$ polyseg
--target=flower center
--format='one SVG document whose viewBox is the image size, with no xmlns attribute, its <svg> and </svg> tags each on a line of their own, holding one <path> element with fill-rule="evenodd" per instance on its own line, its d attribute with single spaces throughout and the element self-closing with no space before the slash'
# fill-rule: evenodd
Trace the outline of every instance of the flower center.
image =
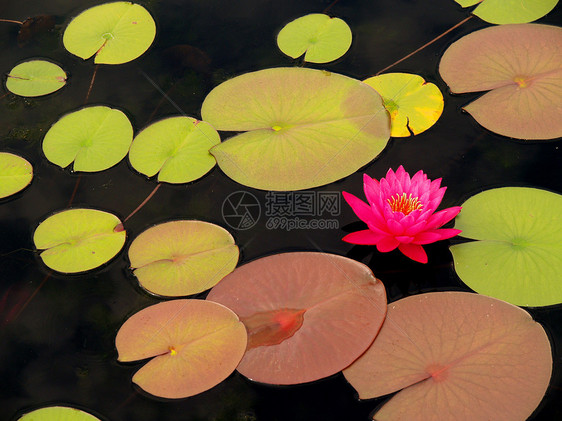
<svg viewBox="0 0 562 421">
<path fill-rule="evenodd" d="M 421 209 L 424 205 L 419 201 L 418 197 L 412 197 L 411 193 L 410 195 L 406 196 L 406 192 L 401 195 L 398 192 L 397 194 L 387 199 L 387 203 L 388 202 L 393 212 L 401 212 L 405 215 L 407 215 L 413 211 Z"/>
</svg>

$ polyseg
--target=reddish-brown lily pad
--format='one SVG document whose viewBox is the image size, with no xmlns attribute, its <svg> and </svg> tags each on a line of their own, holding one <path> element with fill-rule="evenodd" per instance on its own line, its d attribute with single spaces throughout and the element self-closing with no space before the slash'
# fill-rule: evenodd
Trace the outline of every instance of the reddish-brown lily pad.
<svg viewBox="0 0 562 421">
<path fill-rule="evenodd" d="M 145 308 L 129 318 L 120 329 L 116 338 L 116 345 L 121 363 L 154 357 L 133 376 L 133 382 L 152 395 L 167 398 L 183 398 L 203 392 L 218 384 L 232 373 L 243 356 L 247 341 L 247 336 L 244 326 L 233 312 L 220 304 L 203 300 L 187 300 L 183 299 L 164 302 Z"/>
<path fill-rule="evenodd" d="M 544 330 L 526 311 L 505 302 L 485 296 L 462 292 L 439 292 L 413 296 L 391 303 L 382 329 L 370 348 L 344 372 L 346 378 L 358 392 L 361 399 L 373 398 L 402 390 L 374 414 L 373 419 L 380 420 L 436 421 L 441 420 L 491 420 L 518 421 L 527 419 L 540 402 L 548 386 L 552 369 L 552 360 L 550 344 Z"/>
<path fill-rule="evenodd" d="M 537 24 L 516 24 L 490 27 L 471 33 L 451 45 L 444 54 L 440 63 L 439 70 L 442 77 L 454 93 L 490 91 L 468 105 L 464 108 L 484 127 L 498 134 L 523 139 L 550 139 L 562 136 L 562 48 L 562 28 L 553 26 Z"/>
<path fill-rule="evenodd" d="M 379 330 L 386 312 L 386 298 L 384 286 L 373 275 L 367 266 L 345 257 L 324 253 L 296 252 L 279 254 L 261 258 L 236 269 L 211 290 L 207 299 L 221 303 L 234 311 L 245 325 L 248 332 L 248 348 L 237 369 L 241 374 L 255 381 L 274 384 L 295 384 L 313 381 L 337 373 L 350 364 L 369 346 Z"/>
</svg>

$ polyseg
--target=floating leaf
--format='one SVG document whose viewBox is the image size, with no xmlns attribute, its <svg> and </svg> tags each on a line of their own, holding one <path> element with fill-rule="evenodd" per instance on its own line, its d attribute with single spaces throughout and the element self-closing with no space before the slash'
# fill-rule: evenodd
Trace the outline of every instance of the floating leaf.
<svg viewBox="0 0 562 421">
<path fill-rule="evenodd" d="M 380 328 L 386 312 L 386 298 L 384 286 L 375 278 L 368 267 L 351 259 L 331 254 L 306 252 L 296 252 L 273 255 L 253 261 L 236 269 L 211 290 L 206 299 L 219 302 L 232 309 L 245 325 L 248 332 L 248 348 L 238 368 L 239 372 L 252 380 L 274 384 L 295 384 L 313 381 L 337 373 L 354 361 L 370 344 Z"/>
<path fill-rule="evenodd" d="M 52 269 L 64 273 L 74 273 L 86 271 L 97 267 L 109 261 L 120 251 L 125 242 L 126 231 L 115 232 L 114 230 L 121 222 L 115 215 L 98 210 L 77 208 L 59 212 L 52 215 L 39 224 L 34 234 L 34 242 L 37 249 L 44 250 L 40 255 L 45 264 Z"/>
<path fill-rule="evenodd" d="M 278 34 L 277 41 L 280 50 L 287 55 L 293 58 L 297 58 L 305 54 L 304 60 L 308 62 L 317 63 L 326 63 L 337 59 L 344 55 L 350 47 L 352 39 L 352 34 L 348 25 L 342 20 L 338 18 L 331 18 L 324 14 L 310 14 L 294 20 L 287 24 Z"/>
<path fill-rule="evenodd" d="M 562 303 L 562 281 L 560 277 L 562 270 L 562 195 L 531 188 L 507 187 L 484 191 L 468 199 L 462 206 L 462 211 L 456 219 L 455 227 L 462 230 L 462 236 L 480 241 L 470 242 L 457 245 L 451 247 L 457 274 L 468 286 L 479 293 L 495 297 L 517 305 L 530 306 L 542 306 Z"/>
<path fill-rule="evenodd" d="M 70 407 L 53 406 L 51 407 L 46 407 L 34 410 L 23 415 L 22 417 L 18 418 L 18 421 L 100 421 L 99 418 L 78 409 Z"/>
<path fill-rule="evenodd" d="M 13 68 L 7 76 L 6 87 L 9 91 L 17 95 L 28 97 L 33 97 L 45 95 L 54 92 L 63 87 L 66 83 L 67 76 L 63 69 L 51 62 L 43 60 L 31 60 L 19 64 Z"/>
<path fill-rule="evenodd" d="M 131 244 L 129 251 L 129 259 L 135 275 L 143 288 L 153 293 L 165 296 L 183 296 L 202 292 L 212 287 L 235 268 L 238 261 L 239 252 L 230 233 L 221 227 L 207 222 L 191 220 L 193 221 L 173 221 L 154 226 L 140 234 Z"/>
<path fill-rule="evenodd" d="M 439 66 L 440 74 L 454 93 L 474 92 L 491 90 L 464 108 L 483 126 L 497 134 L 523 139 L 550 139 L 562 136 L 562 51 L 559 47 L 562 43 L 562 28 L 552 26 L 535 24 L 521 24 L 491 27 L 471 33 L 452 44 L 445 52 Z"/>
<path fill-rule="evenodd" d="M 116 164 L 126 156 L 133 138 L 133 130 L 130 122 L 125 114 L 121 111 L 104 106 L 95 106 L 84 108 L 66 115 L 56 122 L 48 131 L 43 142 L 43 151 L 48 160 L 64 169 L 74 161 L 73 170 L 91 172 L 104 170 Z"/>
<path fill-rule="evenodd" d="M 218 384 L 232 373 L 243 356 L 247 341 L 247 335 L 244 326 L 233 312 L 220 304 L 202 300 L 174 300 L 157 304 L 144 309 L 130 317 L 117 332 L 116 345 L 119 355 L 119 361 L 126 362 L 155 357 L 134 375 L 133 382 L 152 395 L 167 398 L 183 398 L 203 392 Z"/>
<path fill-rule="evenodd" d="M 296 190 L 325 185 L 349 175 L 375 158 L 385 147 L 390 135 L 389 117 L 378 94 L 370 87 L 356 80 L 341 75 L 318 70 L 302 68 L 275 68 L 245 74 L 227 81 L 212 90 L 204 101 L 201 111 L 203 118 L 219 130 L 238 131 L 248 131 L 228 139 L 210 150 L 225 174 L 243 185 L 266 190 Z"/>
<path fill-rule="evenodd" d="M 388 73 L 366 79 L 364 82 L 372 87 L 382 96 L 384 105 L 390 115 L 391 121 L 391 137 L 406 137 L 412 134 L 416 135 L 430 128 L 439 118 L 443 110 L 444 103 L 442 93 L 435 84 L 426 82 L 422 77 L 414 74 L 400 73 Z"/>
<path fill-rule="evenodd" d="M 140 5 L 129 2 L 113 2 L 95 6 L 84 11 L 71 21 L 64 32 L 63 43 L 66 49 L 71 53 L 86 60 L 95 54 L 95 64 L 119 64 L 131 61 L 143 54 L 153 42 L 156 32 L 155 22 L 149 12 Z"/>
<path fill-rule="evenodd" d="M 28 161 L 21 157 L 10 153 L 0 152 L 0 199 L 9 196 L 18 192 L 25 188 L 31 181 L 33 177 L 33 170 L 32 166 Z"/>
<path fill-rule="evenodd" d="M 552 10 L 558 2 L 558 0 L 454 0 L 463 7 L 478 5 L 472 12 L 475 15 L 487 22 L 495 24 L 505 24 L 526 23 L 534 21 L 544 16 Z"/>
<path fill-rule="evenodd" d="M 208 123 L 188 117 L 170 117 L 152 124 L 141 131 L 135 138 L 130 148 L 129 157 L 132 166 L 141 173 L 151 177 L 158 173 L 158 182 L 183 183 L 192 181 L 201 177 L 214 167 L 216 160 L 209 152 L 210 148 L 220 143 L 220 137 L 214 128 Z"/>
<path fill-rule="evenodd" d="M 360 358 L 344 371 L 345 377 L 359 393 L 361 400 L 385 395 L 403 389 L 372 415 L 377 421 L 396 420 L 457 420 L 461 421 L 488 420 L 520 421 L 528 418 L 540 402 L 548 386 L 552 369 L 552 359 L 549 341 L 543 328 L 522 309 L 492 298 L 466 292 L 440 292 L 412 296 L 389 304 L 387 316 L 382 328 L 372 345 Z"/>
</svg>

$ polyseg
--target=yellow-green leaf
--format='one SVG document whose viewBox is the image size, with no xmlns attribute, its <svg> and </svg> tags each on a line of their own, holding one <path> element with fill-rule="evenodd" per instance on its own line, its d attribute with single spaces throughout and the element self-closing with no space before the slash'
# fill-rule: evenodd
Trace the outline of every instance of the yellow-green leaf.
<svg viewBox="0 0 562 421">
<path fill-rule="evenodd" d="M 63 69 L 51 62 L 43 60 L 30 60 L 17 65 L 8 73 L 6 83 L 6 88 L 14 94 L 26 97 L 35 97 L 49 94 L 56 91 L 61 88 L 66 84 L 67 76 Z"/>
<path fill-rule="evenodd" d="M 530 23 L 544 16 L 552 10 L 558 2 L 558 0 L 454 0 L 463 7 L 469 7 L 478 4 L 472 13 L 487 22 L 496 24 Z"/>
<path fill-rule="evenodd" d="M 33 169 L 30 163 L 25 159 L 13 154 L 5 152 L 0 152 L 0 198 L 7 197 L 20 191 L 30 183 L 33 177 Z"/>
</svg>

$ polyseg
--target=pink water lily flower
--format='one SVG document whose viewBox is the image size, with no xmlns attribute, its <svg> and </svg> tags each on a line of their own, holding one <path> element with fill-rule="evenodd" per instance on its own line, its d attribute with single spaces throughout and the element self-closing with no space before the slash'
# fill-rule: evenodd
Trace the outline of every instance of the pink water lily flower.
<svg viewBox="0 0 562 421">
<path fill-rule="evenodd" d="M 368 204 L 349 193 L 343 191 L 343 196 L 359 218 L 367 224 L 369 229 L 348 234 L 342 240 L 353 244 L 376 245 L 378 252 L 388 252 L 397 248 L 406 256 L 420 263 L 427 263 L 427 255 L 422 245 L 454 237 L 462 231 L 457 229 L 438 229 L 443 225 L 455 217 L 461 210 L 459 206 L 448 208 L 434 213 L 442 199 L 447 187 L 440 187 L 441 179 L 431 180 L 420 170 L 411 178 L 401 165 L 395 173 L 392 169 L 388 170 L 386 177 L 378 181 L 364 174 L 364 189 Z"/>
</svg>

